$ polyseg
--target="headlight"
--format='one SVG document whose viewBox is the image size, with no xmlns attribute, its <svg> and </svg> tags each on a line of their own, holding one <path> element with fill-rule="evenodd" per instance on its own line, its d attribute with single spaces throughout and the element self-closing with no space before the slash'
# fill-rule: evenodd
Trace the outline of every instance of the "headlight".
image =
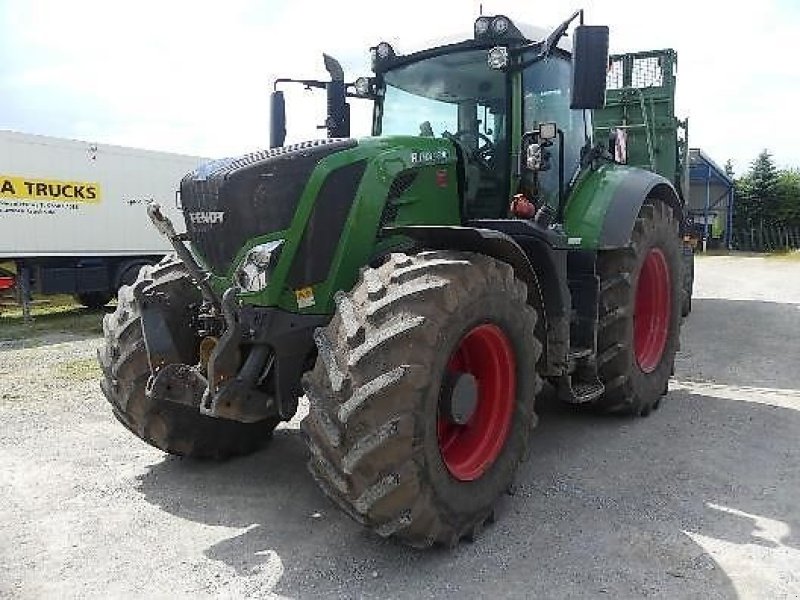
<svg viewBox="0 0 800 600">
<path fill-rule="evenodd" d="M 284 240 L 280 239 L 258 245 L 250 249 L 235 274 L 235 281 L 242 291 L 251 292 L 257 292 L 266 288 L 272 272 L 278 261 Z"/>
</svg>

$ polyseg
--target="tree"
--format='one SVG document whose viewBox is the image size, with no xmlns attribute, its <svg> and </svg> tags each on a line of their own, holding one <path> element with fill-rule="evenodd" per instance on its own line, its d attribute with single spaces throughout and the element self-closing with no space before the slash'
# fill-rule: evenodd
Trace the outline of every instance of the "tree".
<svg viewBox="0 0 800 600">
<path fill-rule="evenodd" d="M 800 169 L 795 168 L 780 171 L 776 185 L 777 206 L 775 212 L 776 221 L 781 225 L 786 226 L 800 226 Z"/>
<path fill-rule="evenodd" d="M 776 191 L 779 175 L 777 167 L 775 165 L 771 155 L 765 148 L 753 162 L 749 173 L 750 189 L 753 196 L 762 200 L 765 204 L 776 199 Z"/>
<path fill-rule="evenodd" d="M 736 181 L 736 188 L 737 204 L 735 218 L 737 228 L 756 226 L 776 224 L 778 209 L 778 200 L 777 193 L 779 177 L 779 172 L 773 161 L 771 154 L 765 148 L 752 163 L 748 173 L 743 177 Z"/>
</svg>

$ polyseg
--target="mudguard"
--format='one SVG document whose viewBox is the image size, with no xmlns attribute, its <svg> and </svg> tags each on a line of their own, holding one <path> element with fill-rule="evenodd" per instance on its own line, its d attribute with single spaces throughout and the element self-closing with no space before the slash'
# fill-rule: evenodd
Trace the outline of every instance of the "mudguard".
<svg viewBox="0 0 800 600">
<path fill-rule="evenodd" d="M 659 198 L 672 207 L 679 223 L 684 222 L 682 203 L 673 185 L 663 177 L 648 170 L 613 164 L 605 164 L 583 176 L 578 182 L 568 201 L 565 211 L 565 226 L 571 247 L 586 249 L 611 249 L 627 246 L 641 205 L 649 197 Z"/>
<path fill-rule="evenodd" d="M 528 285 L 529 302 L 533 304 L 541 304 L 542 294 L 537 277 L 528 257 L 515 240 L 508 235 L 499 231 L 478 228 L 458 226 L 422 226 L 384 227 L 382 233 L 389 235 L 402 235 L 413 239 L 427 249 L 458 250 L 475 252 L 488 255 L 508 263 L 514 268 L 515 275 Z"/>
<path fill-rule="evenodd" d="M 569 319 L 568 308 L 571 304 L 567 287 L 565 254 L 561 262 L 558 253 L 544 243 L 536 244 L 530 256 L 515 239 L 502 231 L 476 227 L 452 226 L 403 226 L 383 228 L 382 233 L 390 235 L 402 235 L 411 238 L 425 248 L 434 249 L 471 251 L 494 257 L 511 265 L 517 277 L 526 283 L 528 290 L 528 302 L 538 310 L 540 317 L 537 326 L 537 335 L 545 347 L 539 362 L 542 372 L 548 374 L 560 374 L 564 368 L 569 341 Z"/>
</svg>

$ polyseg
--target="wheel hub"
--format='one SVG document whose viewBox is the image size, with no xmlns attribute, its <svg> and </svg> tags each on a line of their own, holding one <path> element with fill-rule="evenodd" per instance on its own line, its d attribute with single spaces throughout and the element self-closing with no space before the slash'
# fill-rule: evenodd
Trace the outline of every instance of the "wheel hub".
<svg viewBox="0 0 800 600">
<path fill-rule="evenodd" d="M 459 425 L 466 425 L 473 416 L 478 404 L 478 387 L 476 378 L 470 373 L 448 373 L 440 404 L 440 412 L 443 417 L 452 423 Z"/>
<path fill-rule="evenodd" d="M 492 465 L 502 452 L 509 434 L 516 401 L 516 362 L 513 347 L 508 337 L 499 326 L 487 323 L 473 327 L 459 342 L 449 361 L 441 392 L 437 423 L 438 444 L 443 461 L 452 477 L 460 481 L 473 481 L 480 478 Z"/>
</svg>

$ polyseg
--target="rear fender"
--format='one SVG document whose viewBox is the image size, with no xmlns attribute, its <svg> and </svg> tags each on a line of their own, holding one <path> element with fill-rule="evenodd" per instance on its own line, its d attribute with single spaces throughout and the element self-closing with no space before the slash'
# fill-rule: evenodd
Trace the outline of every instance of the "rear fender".
<svg viewBox="0 0 800 600">
<path fill-rule="evenodd" d="M 667 179 L 655 173 L 643 169 L 618 165 L 606 164 L 584 176 L 578 183 L 568 202 L 565 212 L 565 226 L 572 247 L 586 249 L 610 249 L 624 247 L 629 244 L 636 218 L 642 205 L 647 198 L 657 198 L 672 207 L 678 222 L 683 223 L 683 205 L 675 188 Z"/>
</svg>

